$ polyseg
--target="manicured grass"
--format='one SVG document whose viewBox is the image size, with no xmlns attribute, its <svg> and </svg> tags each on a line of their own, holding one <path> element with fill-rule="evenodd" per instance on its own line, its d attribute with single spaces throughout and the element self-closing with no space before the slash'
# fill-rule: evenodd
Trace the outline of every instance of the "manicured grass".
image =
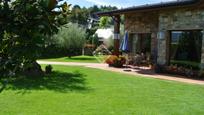
<svg viewBox="0 0 204 115">
<path fill-rule="evenodd" d="M 52 75 L 39 79 L 24 78 L 12 81 L 9 82 L 7 88 L 0 93 L 0 114 L 5 115 L 15 114 L 30 115 L 34 114 L 47 115 L 108 115 L 112 114 L 119 115 L 186 115 L 204 115 L 204 86 L 194 85 L 162 80 L 132 76 L 100 70 L 81 67 L 53 66 L 55 71 Z"/>
<path fill-rule="evenodd" d="M 45 59 L 39 59 L 42 61 L 49 61 L 64 62 L 75 62 L 90 63 L 101 63 L 101 60 L 105 59 L 103 58 L 105 57 L 101 57 L 87 56 L 74 56 L 70 58 L 68 57 L 55 58 Z"/>
</svg>

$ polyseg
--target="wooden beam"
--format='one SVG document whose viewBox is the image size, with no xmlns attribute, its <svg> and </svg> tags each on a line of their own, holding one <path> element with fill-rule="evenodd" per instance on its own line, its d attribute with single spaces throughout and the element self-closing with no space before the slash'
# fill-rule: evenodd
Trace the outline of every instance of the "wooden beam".
<svg viewBox="0 0 204 115">
<path fill-rule="evenodd" d="M 119 53 L 120 39 L 120 15 L 117 15 L 113 17 L 114 21 L 114 55 L 119 56 L 120 52 Z"/>
</svg>

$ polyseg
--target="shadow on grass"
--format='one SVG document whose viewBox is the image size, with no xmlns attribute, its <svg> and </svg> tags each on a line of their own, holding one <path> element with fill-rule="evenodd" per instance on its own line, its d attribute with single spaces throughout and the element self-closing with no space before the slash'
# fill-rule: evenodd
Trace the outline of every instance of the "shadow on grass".
<svg viewBox="0 0 204 115">
<path fill-rule="evenodd" d="M 8 80 L 6 87 L 5 86 L 4 90 L 17 90 L 19 94 L 20 93 L 28 93 L 33 90 L 48 90 L 65 93 L 67 92 L 74 91 L 86 91 L 90 90 L 86 85 L 85 78 L 86 76 L 78 72 L 69 73 L 65 73 L 56 71 L 57 72 L 53 72 L 51 75 L 47 75 L 43 77 L 39 77 L 35 78 L 31 77 L 26 77 L 24 76 L 13 79 Z"/>
</svg>

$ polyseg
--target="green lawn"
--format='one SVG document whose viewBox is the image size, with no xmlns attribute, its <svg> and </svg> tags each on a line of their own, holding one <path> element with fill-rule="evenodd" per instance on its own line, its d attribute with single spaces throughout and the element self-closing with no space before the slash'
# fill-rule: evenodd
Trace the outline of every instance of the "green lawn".
<svg viewBox="0 0 204 115">
<path fill-rule="evenodd" d="M 139 77 L 99 70 L 81 67 L 55 66 L 54 67 L 55 72 L 50 76 L 39 79 L 24 78 L 12 81 L 9 82 L 7 88 L 0 93 L 0 115 L 15 115 L 17 114 L 22 115 L 113 115 L 183 115 L 204 115 L 204 86 L 194 85 L 170 81 Z"/>
<path fill-rule="evenodd" d="M 39 59 L 42 61 L 49 61 L 64 62 L 75 62 L 90 63 L 100 63 L 100 60 L 104 59 L 104 57 L 100 57 L 88 56 L 73 56 L 72 58 L 66 57 L 57 58 L 43 59 Z"/>
</svg>

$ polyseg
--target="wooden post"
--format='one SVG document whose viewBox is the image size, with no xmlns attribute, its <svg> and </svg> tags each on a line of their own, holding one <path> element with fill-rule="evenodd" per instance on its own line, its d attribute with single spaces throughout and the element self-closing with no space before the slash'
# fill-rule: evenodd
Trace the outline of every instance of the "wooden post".
<svg viewBox="0 0 204 115">
<path fill-rule="evenodd" d="M 113 17 L 114 19 L 114 55 L 119 56 L 120 52 L 119 53 L 120 42 L 119 44 L 120 40 L 120 15 L 115 16 Z"/>
</svg>

